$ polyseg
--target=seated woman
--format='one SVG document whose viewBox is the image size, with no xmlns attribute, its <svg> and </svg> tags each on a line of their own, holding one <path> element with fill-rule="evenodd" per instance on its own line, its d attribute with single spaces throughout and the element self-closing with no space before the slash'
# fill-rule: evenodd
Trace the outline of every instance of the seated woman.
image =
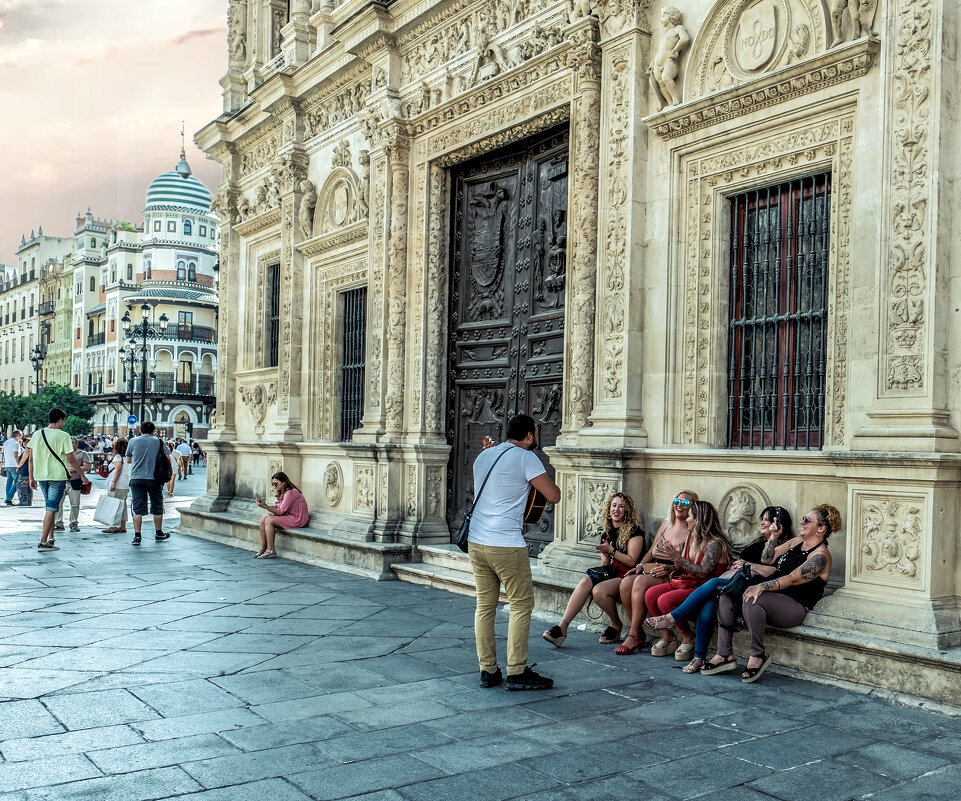
<svg viewBox="0 0 961 801">
<path fill-rule="evenodd" d="M 730 562 L 730 541 L 721 527 L 717 510 L 710 502 L 698 501 L 691 505 L 688 516 L 688 524 L 691 534 L 683 551 L 676 546 L 665 544 L 661 550 L 669 558 L 673 559 L 674 575 L 678 580 L 671 579 L 666 583 L 649 588 L 645 594 L 645 603 L 648 609 L 657 610 L 663 615 L 669 614 L 693 593 L 698 586 L 722 574 Z M 660 641 L 651 647 L 651 655 L 658 657 L 674 653 L 675 659 L 682 661 L 691 658 L 694 651 L 694 636 L 686 622 L 681 617 L 675 625 L 682 636 L 681 644 L 671 629 L 662 629 Z"/>
<path fill-rule="evenodd" d="M 840 512 L 833 506 L 825 504 L 813 508 L 802 518 L 800 535 L 779 546 L 770 538 L 762 553 L 762 563 L 775 565 L 775 570 L 768 580 L 747 589 L 743 595 L 741 612 L 751 635 L 750 657 L 746 669 L 741 675 L 742 682 L 749 683 L 756 681 L 768 667 L 771 660 L 764 650 L 765 625 L 769 623 L 780 628 L 789 628 L 799 625 L 823 594 L 831 570 L 831 557 L 827 544 L 828 536 L 842 526 Z M 734 670 L 737 666 L 732 649 L 733 627 L 737 613 L 729 596 L 722 595 L 718 604 L 718 621 L 720 625 L 717 654 L 700 670 L 707 675 Z"/>
<path fill-rule="evenodd" d="M 761 553 L 768 540 L 773 537 L 779 546 L 793 537 L 791 516 L 785 508 L 772 506 L 764 509 L 761 515 L 761 532 L 757 539 L 745 546 L 740 555 L 727 572 L 701 585 L 690 594 L 685 601 L 672 612 L 656 617 L 648 618 L 645 622 L 651 627 L 658 630 L 670 629 L 685 618 L 696 618 L 696 625 L 693 658 L 683 669 L 686 674 L 698 673 L 704 665 L 708 647 L 715 628 L 718 593 L 744 564 L 751 564 L 752 574 L 768 577 L 776 568 L 760 563 Z M 689 640 L 681 629 L 683 642 L 687 644 Z"/>
<path fill-rule="evenodd" d="M 644 597 L 646 591 L 652 586 L 666 582 L 673 566 L 671 561 L 662 550 L 664 545 L 672 545 L 683 548 L 689 536 L 687 521 L 689 508 L 698 498 L 697 494 L 688 490 L 683 490 L 677 494 L 672 503 L 669 518 L 662 523 L 650 548 L 633 570 L 629 570 L 616 590 L 631 621 L 629 633 L 623 644 L 614 650 L 617 655 L 635 654 L 647 643 L 641 628 L 645 610 Z M 601 608 L 607 610 L 606 603 L 613 609 L 617 600 L 616 595 L 604 600 L 595 593 L 595 599 Z"/>
<path fill-rule="evenodd" d="M 580 611 L 593 593 L 599 593 L 606 598 L 613 598 L 613 594 L 626 572 L 636 564 L 644 546 L 644 530 L 640 527 L 636 506 L 631 496 L 619 491 L 610 497 L 602 513 L 604 532 L 600 542 L 595 548 L 601 555 L 601 567 L 609 566 L 614 574 L 612 578 L 597 583 L 591 576 L 583 577 L 572 593 L 561 621 L 543 633 L 543 638 L 559 648 L 566 639 L 569 625 Z M 610 623 L 598 641 L 605 644 L 619 642 L 622 625 L 615 606 L 612 602 L 601 607 L 608 615 Z M 610 585 L 609 589 L 600 590 L 606 585 Z"/>
<path fill-rule="evenodd" d="M 278 557 L 274 547 L 276 530 L 304 527 L 309 521 L 309 514 L 305 498 L 284 472 L 276 472 L 271 479 L 271 484 L 277 500 L 275 504 L 269 505 L 261 498 L 256 499 L 257 504 L 268 513 L 260 522 L 260 548 L 254 558 L 272 559 Z"/>
</svg>

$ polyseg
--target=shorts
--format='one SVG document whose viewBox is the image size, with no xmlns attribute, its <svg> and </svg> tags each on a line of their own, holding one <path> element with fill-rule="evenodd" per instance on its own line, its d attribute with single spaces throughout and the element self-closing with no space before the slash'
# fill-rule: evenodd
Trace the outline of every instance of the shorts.
<svg viewBox="0 0 961 801">
<path fill-rule="evenodd" d="M 141 516 L 148 513 L 148 498 L 149 496 L 149 514 L 156 516 L 162 516 L 164 512 L 162 492 L 163 486 L 159 481 L 144 479 L 131 479 L 129 488 L 132 499 L 132 515 Z"/>
<path fill-rule="evenodd" d="M 39 486 L 45 500 L 45 511 L 57 512 L 59 508 L 65 493 L 67 484 L 67 480 L 60 480 L 58 481 L 39 481 Z"/>
</svg>

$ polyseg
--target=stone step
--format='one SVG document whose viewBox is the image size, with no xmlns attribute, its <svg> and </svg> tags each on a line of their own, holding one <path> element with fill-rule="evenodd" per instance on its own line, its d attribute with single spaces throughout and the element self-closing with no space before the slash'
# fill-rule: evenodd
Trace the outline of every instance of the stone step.
<svg viewBox="0 0 961 801">
<path fill-rule="evenodd" d="M 421 562 L 426 565 L 432 565 L 470 574 L 472 579 L 472 571 L 469 554 L 463 552 L 453 544 L 443 545 L 421 545 L 417 549 Z"/>
</svg>

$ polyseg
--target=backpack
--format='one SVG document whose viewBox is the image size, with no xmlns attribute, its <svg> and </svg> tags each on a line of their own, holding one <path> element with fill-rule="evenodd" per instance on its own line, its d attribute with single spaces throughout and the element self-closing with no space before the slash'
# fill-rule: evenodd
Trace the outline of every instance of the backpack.
<svg viewBox="0 0 961 801">
<path fill-rule="evenodd" d="M 160 437 L 156 437 L 158 444 L 158 453 L 154 469 L 154 480 L 164 485 L 171 480 L 173 474 L 170 460 L 168 456 L 164 451 L 164 443 Z"/>
</svg>

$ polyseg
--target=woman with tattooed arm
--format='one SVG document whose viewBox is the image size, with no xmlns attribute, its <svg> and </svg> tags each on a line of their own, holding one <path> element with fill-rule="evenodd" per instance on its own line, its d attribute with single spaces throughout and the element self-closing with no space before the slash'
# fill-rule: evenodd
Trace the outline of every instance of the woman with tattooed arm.
<svg viewBox="0 0 961 801">
<path fill-rule="evenodd" d="M 834 506 L 823 504 L 813 508 L 802 518 L 800 535 L 777 547 L 773 538 L 765 545 L 761 558 L 763 564 L 774 564 L 776 569 L 769 579 L 746 590 L 743 596 L 742 613 L 751 635 L 750 657 L 746 669 L 741 675 L 742 682 L 749 683 L 756 681 L 772 662 L 764 648 L 765 625 L 769 622 L 778 628 L 789 628 L 799 625 L 823 594 L 831 569 L 831 557 L 827 544 L 828 536 L 842 526 L 840 513 Z M 730 598 L 722 594 L 718 606 L 719 633 L 717 654 L 702 669 L 702 673 L 711 674 L 735 670 L 737 665 L 733 655 L 732 641 L 735 612 Z"/>
</svg>

